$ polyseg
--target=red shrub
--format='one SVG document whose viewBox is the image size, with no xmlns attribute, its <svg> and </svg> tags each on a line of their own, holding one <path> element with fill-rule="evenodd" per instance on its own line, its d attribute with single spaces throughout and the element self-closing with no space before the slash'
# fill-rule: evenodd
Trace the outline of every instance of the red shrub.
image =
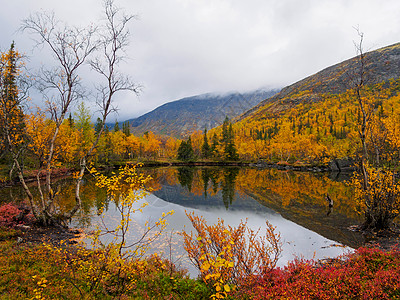
<svg viewBox="0 0 400 300">
<path fill-rule="evenodd" d="M 5 226 L 7 227 L 15 225 L 15 220 L 17 216 L 21 213 L 21 210 L 14 204 L 8 203 L 1 206 L 0 207 L 0 226 Z"/>
<path fill-rule="evenodd" d="M 247 291 L 242 291 L 245 295 L 249 296 L 253 299 L 387 299 L 400 298 L 400 252 L 396 250 L 385 252 L 378 249 L 360 248 L 351 254 L 344 258 L 328 265 L 317 265 L 311 261 L 297 260 L 291 263 L 283 269 L 279 268 L 263 277 L 258 277 L 257 287 Z"/>
</svg>

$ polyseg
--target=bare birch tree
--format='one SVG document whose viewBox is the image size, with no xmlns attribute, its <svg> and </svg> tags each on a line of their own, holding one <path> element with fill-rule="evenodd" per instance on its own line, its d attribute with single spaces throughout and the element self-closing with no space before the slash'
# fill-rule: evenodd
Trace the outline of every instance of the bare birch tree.
<svg viewBox="0 0 400 300">
<path fill-rule="evenodd" d="M 20 180 L 32 204 L 32 208 L 38 221 L 46 225 L 63 223 L 74 215 L 81 207 L 80 187 L 88 159 L 97 145 L 107 117 L 114 109 L 113 99 L 116 93 L 123 90 L 138 92 L 138 88 L 130 79 L 119 72 L 118 68 L 124 57 L 124 51 L 128 45 L 129 37 L 128 23 L 134 17 L 124 15 L 120 9 L 116 8 L 113 0 L 104 0 L 105 25 L 97 27 L 73 27 L 63 24 L 56 19 L 53 13 L 42 12 L 31 15 L 22 22 L 21 30 L 31 33 L 36 39 L 36 47 L 42 46 L 50 51 L 56 64 L 54 68 L 42 67 L 38 76 L 38 87 L 45 97 L 48 109 L 55 124 L 55 129 L 48 145 L 48 153 L 42 167 L 45 172 L 46 179 L 44 189 L 41 188 L 39 172 L 37 178 L 41 201 L 34 199 L 25 182 L 24 175 L 20 176 Z M 97 101 L 102 117 L 102 123 L 101 130 L 93 144 L 80 160 L 80 170 L 77 179 L 75 195 L 76 203 L 70 211 L 64 212 L 57 211 L 54 204 L 58 192 L 53 190 L 51 174 L 53 168 L 54 150 L 60 127 L 73 103 L 80 99 L 86 99 L 81 79 L 82 67 L 86 64 L 90 64 L 93 70 L 103 76 L 104 84 L 96 86 L 99 93 Z"/>
<path fill-rule="evenodd" d="M 123 91 L 130 91 L 138 94 L 141 86 L 134 84 L 130 77 L 121 73 L 118 68 L 120 64 L 124 62 L 125 56 L 125 50 L 129 43 L 129 31 L 127 25 L 134 17 L 133 15 L 126 15 L 118 8 L 114 4 L 114 0 L 105 0 L 104 4 L 106 20 L 105 26 L 100 29 L 99 49 L 102 54 L 89 62 L 94 71 L 100 74 L 103 79 L 104 83 L 97 85 L 97 97 L 96 102 L 102 117 L 101 116 L 100 130 L 95 141 L 90 149 L 80 160 L 80 170 L 76 186 L 76 205 L 68 217 L 72 216 L 79 208 L 81 202 L 80 195 L 80 187 L 87 165 L 87 161 L 96 147 L 103 132 L 107 117 L 111 112 L 116 110 L 113 104 L 113 100 L 116 93 Z"/>
<path fill-rule="evenodd" d="M 374 110 L 375 104 L 379 99 L 379 94 L 371 90 L 367 91 L 367 85 L 372 84 L 368 78 L 373 70 L 368 70 L 366 54 L 363 49 L 363 42 L 364 34 L 356 27 L 359 38 L 359 42 L 355 43 L 357 55 L 357 63 L 353 73 L 349 76 L 352 92 L 353 90 L 355 101 L 357 102 L 360 115 L 359 126 L 359 136 L 362 148 L 361 151 L 361 158 L 359 166 L 361 174 L 355 176 L 352 181 L 355 188 L 355 197 L 364 215 L 363 229 L 382 230 L 390 229 L 393 222 L 394 218 L 398 216 L 400 211 L 400 184 L 396 179 L 393 171 L 378 165 L 374 167 L 369 163 L 370 159 L 368 154 L 367 139 L 369 134 L 371 143 L 377 143 L 379 136 L 386 130 L 383 126 L 373 132 L 371 131 L 376 118 Z M 377 164 L 381 155 L 378 145 L 374 145 Z"/>
</svg>

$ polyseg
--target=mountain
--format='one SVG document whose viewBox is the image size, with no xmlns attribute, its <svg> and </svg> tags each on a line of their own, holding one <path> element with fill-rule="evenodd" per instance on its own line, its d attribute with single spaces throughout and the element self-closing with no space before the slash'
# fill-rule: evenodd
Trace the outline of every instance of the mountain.
<svg viewBox="0 0 400 300">
<path fill-rule="evenodd" d="M 269 98 L 263 101 L 243 114 L 238 120 L 242 120 L 248 117 L 253 118 L 261 118 L 267 114 L 271 113 L 275 114 L 289 110 L 299 104 L 307 104 L 320 101 L 324 99 L 323 95 L 334 94 L 340 94 L 351 88 L 350 82 L 357 79 L 357 72 L 359 69 L 359 59 L 355 57 L 329 67 L 315 74 L 284 88 L 280 92 Z M 377 50 L 365 53 L 365 68 L 367 76 L 365 82 L 368 86 L 384 82 L 388 82 L 393 79 L 398 79 L 400 76 L 400 42 Z"/>
<path fill-rule="evenodd" d="M 281 162 L 308 162 L 324 164 L 333 159 L 350 157 L 354 158 L 358 155 L 360 139 L 359 133 L 362 116 L 355 85 L 362 77 L 363 83 L 359 92 L 368 124 L 367 145 L 368 156 L 379 162 L 383 159 L 382 154 L 391 153 L 390 160 L 398 162 L 400 158 L 399 144 L 400 110 L 400 43 L 365 53 L 363 61 L 355 57 L 332 66 L 284 88 L 278 93 L 260 103 L 236 119 L 233 126 L 238 154 L 240 158 Z M 364 76 L 360 76 L 360 66 L 364 66 Z"/>
<path fill-rule="evenodd" d="M 202 130 L 206 127 L 209 129 L 222 124 L 226 116 L 231 119 L 235 118 L 259 103 L 259 102 L 276 94 L 279 90 L 274 89 L 272 90 L 257 90 L 252 92 L 242 93 L 236 93 L 217 94 L 209 93 L 185 98 L 164 104 L 156 109 L 137 118 L 129 120 L 131 132 L 136 135 L 140 135 L 147 131 L 151 131 L 157 134 L 179 137 L 185 136 L 197 130 Z"/>
</svg>

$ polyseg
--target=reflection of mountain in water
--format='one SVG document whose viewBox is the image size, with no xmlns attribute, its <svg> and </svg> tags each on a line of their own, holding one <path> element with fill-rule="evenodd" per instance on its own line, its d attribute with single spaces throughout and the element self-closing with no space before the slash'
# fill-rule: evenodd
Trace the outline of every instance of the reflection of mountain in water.
<svg viewBox="0 0 400 300">
<path fill-rule="evenodd" d="M 243 168 L 195 168 L 183 167 L 177 169 L 176 176 L 177 181 L 175 185 L 161 176 L 157 179 L 161 188 L 153 193 L 158 197 L 166 201 L 187 207 L 204 210 L 224 207 L 230 211 L 252 211 L 258 213 L 278 214 L 291 221 L 315 232 L 327 238 L 352 247 L 359 247 L 364 241 L 363 235 L 348 230 L 347 227 L 358 223 L 353 207 L 351 194 L 344 183 L 332 180 L 325 175 L 318 175 L 303 173 L 294 173 L 280 172 L 276 170 L 259 170 Z M 327 215 L 328 205 L 325 199 L 325 194 L 328 190 L 335 200 L 333 211 Z"/>
<path fill-rule="evenodd" d="M 349 226 L 357 224 L 357 221 L 347 216 L 340 213 L 334 213 L 333 216 L 327 216 L 326 212 L 327 208 L 314 205 L 302 204 L 294 202 L 289 207 L 284 207 L 280 205 L 279 196 L 273 194 L 267 191 L 260 192 L 249 192 L 249 194 L 271 208 L 277 210 L 282 217 L 323 236 L 331 240 L 334 240 L 350 247 L 357 248 L 361 246 L 364 242 L 364 238 L 361 233 L 348 230 Z"/>
<path fill-rule="evenodd" d="M 170 203 L 181 205 L 185 207 L 193 208 L 203 210 L 207 210 L 207 208 L 220 208 L 224 207 L 228 210 L 233 211 L 243 210 L 244 211 L 253 211 L 263 213 L 267 212 L 271 214 L 276 214 L 276 212 L 261 204 L 253 198 L 236 192 L 232 204 L 231 203 L 227 209 L 223 199 L 221 191 L 214 195 L 210 195 L 206 197 L 204 195 L 195 195 L 191 193 L 185 188 L 180 185 L 170 185 L 161 183 L 161 189 L 158 190 L 152 193 L 159 198 Z"/>
</svg>

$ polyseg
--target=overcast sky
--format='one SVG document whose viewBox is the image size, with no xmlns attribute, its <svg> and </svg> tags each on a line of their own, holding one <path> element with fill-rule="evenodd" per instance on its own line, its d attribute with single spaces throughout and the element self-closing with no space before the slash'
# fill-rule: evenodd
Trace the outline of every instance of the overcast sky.
<svg viewBox="0 0 400 300">
<path fill-rule="evenodd" d="M 185 97 L 210 92 L 245 91 L 266 87 L 283 87 L 355 55 L 353 41 L 359 39 L 353 27 L 358 26 L 365 35 L 364 49 L 371 50 L 399 42 L 400 38 L 400 0 L 185 0 L 115 0 L 116 4 L 127 12 L 139 16 L 130 24 L 131 42 L 128 52 L 129 59 L 124 69 L 138 83 L 144 87 L 139 97 L 127 94 L 118 96 L 119 115 L 110 117 L 112 122 L 117 118 L 121 121 L 138 116 L 164 103 Z M 0 13 L 0 49 L 7 49 L 14 39 L 19 50 L 31 57 L 31 65 L 37 63 L 40 52 L 32 52 L 30 38 L 27 33 L 16 33 L 22 19 L 28 17 L 30 13 L 42 10 L 54 11 L 57 17 L 71 25 L 88 23 L 99 19 L 102 9 L 101 0 L 13 0 L 2 6 Z M 39 60 L 46 62 L 47 56 Z"/>
</svg>

